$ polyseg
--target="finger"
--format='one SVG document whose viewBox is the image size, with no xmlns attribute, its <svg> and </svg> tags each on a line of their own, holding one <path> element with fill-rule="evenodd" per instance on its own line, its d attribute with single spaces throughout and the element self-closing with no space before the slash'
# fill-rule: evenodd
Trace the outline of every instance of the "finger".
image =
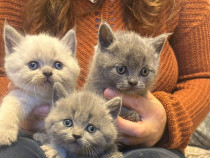
<svg viewBox="0 0 210 158">
<path fill-rule="evenodd" d="M 31 128 L 35 131 L 43 131 L 45 126 L 45 123 L 43 119 L 42 121 L 38 121 L 34 122 L 34 126 Z"/>
<path fill-rule="evenodd" d="M 46 117 L 48 114 L 50 110 L 50 106 L 48 105 L 40 105 L 42 106 L 38 106 L 33 109 L 31 115 L 32 113 L 32 118 L 33 116 L 36 117 Z"/>
<path fill-rule="evenodd" d="M 104 92 L 104 95 L 107 99 L 111 99 L 117 96 L 122 96 L 122 94 L 120 94 L 113 90 L 109 88 L 106 88 Z"/>
<path fill-rule="evenodd" d="M 124 106 L 138 112 L 142 114 L 141 108 L 142 109 L 144 109 L 144 103 L 146 98 L 143 98 L 145 97 L 134 95 L 136 96 L 131 96 L 123 94 L 122 98 L 122 102 L 123 106 Z"/>
<path fill-rule="evenodd" d="M 17 87 L 11 82 L 9 82 L 8 86 L 8 90 L 12 90 L 17 89 L 19 88 Z"/>
<path fill-rule="evenodd" d="M 109 88 L 107 88 L 106 90 L 105 88 L 104 95 L 107 99 L 111 99 L 117 96 L 121 96 L 122 98 L 122 102 L 123 106 L 127 107 L 135 111 L 139 111 L 139 104 L 141 104 L 141 101 L 144 101 L 140 99 L 144 99 L 143 97 L 139 96 L 129 96 L 124 94 L 120 94 L 113 90 Z"/>
<path fill-rule="evenodd" d="M 143 122 L 142 124 L 142 121 L 137 122 L 133 122 L 122 118 L 123 117 L 118 117 L 117 121 L 118 129 L 121 133 L 132 136 L 132 137 L 136 137 L 140 138 L 145 136 L 146 131 L 146 127 L 145 126 Z"/>
<path fill-rule="evenodd" d="M 125 135 L 118 140 L 123 144 L 130 146 L 134 146 L 138 145 L 138 147 L 142 146 L 146 147 L 150 147 L 154 145 L 154 143 L 152 142 L 147 142 L 148 138 L 147 137 L 139 138 L 134 137 L 126 135 Z"/>
<path fill-rule="evenodd" d="M 117 140 L 123 144 L 130 146 L 135 145 L 139 145 L 143 143 L 145 141 L 142 139 L 137 139 L 139 138 L 129 136 L 124 134 L 124 135 L 119 138 L 119 139 Z"/>
<path fill-rule="evenodd" d="M 44 124 L 45 126 L 44 120 L 37 120 L 33 119 L 30 119 L 23 121 L 20 126 L 20 130 L 24 132 L 25 133 L 32 134 L 38 131 L 41 132 L 39 131 L 44 131 Z"/>
</svg>

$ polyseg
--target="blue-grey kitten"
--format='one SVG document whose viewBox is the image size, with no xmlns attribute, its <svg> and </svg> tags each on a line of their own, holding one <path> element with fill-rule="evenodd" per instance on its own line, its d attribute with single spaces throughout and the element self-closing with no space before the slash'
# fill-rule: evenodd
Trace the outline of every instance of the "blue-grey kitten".
<svg viewBox="0 0 210 158">
<path fill-rule="evenodd" d="M 49 144 L 44 145 L 41 147 L 45 152 L 46 156 L 49 158 L 69 157 L 74 158 L 116 158 L 122 158 L 122 154 L 118 151 L 117 146 L 115 143 L 118 133 L 116 127 L 116 119 L 119 114 L 121 107 L 121 98 L 117 97 L 109 101 L 107 101 L 100 96 L 88 91 L 75 92 L 69 95 L 65 92 L 61 86 L 56 85 L 54 93 L 54 105 L 51 111 L 47 117 L 45 123 L 46 131 L 50 141 Z"/>
<path fill-rule="evenodd" d="M 132 95 L 138 95 L 145 96 L 153 84 L 158 71 L 159 62 L 159 58 L 167 37 L 171 34 L 168 33 L 162 34 L 154 38 L 141 37 L 139 34 L 133 32 L 125 31 L 119 31 L 113 32 L 109 25 L 103 21 L 99 27 L 98 38 L 98 43 L 95 50 L 95 53 L 85 87 L 85 89 L 98 93 L 101 95 L 103 95 L 105 89 L 109 87 L 121 93 Z M 122 108 L 121 116 L 128 119 L 133 121 L 137 121 L 140 119 L 137 113 Z"/>
</svg>

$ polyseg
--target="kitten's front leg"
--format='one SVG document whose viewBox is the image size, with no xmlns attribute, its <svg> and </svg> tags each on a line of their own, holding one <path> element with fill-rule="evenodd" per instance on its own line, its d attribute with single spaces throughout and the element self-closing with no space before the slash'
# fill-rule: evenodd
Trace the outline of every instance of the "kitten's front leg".
<svg viewBox="0 0 210 158">
<path fill-rule="evenodd" d="M 123 157 L 122 153 L 118 151 L 118 148 L 116 144 L 114 144 L 111 146 L 110 147 L 108 150 L 104 151 L 104 153 L 99 157 L 102 158 L 123 158 Z"/>
<path fill-rule="evenodd" d="M 25 117 L 28 112 L 27 110 L 31 110 L 30 109 L 28 106 L 26 110 L 25 110 L 21 99 L 17 97 L 12 93 L 11 92 L 6 96 L 5 96 L 0 107 L 0 146 L 6 145 L 10 145 L 17 140 L 17 138 L 19 126 L 20 121 Z M 18 94 L 18 91 L 17 92 Z"/>
<path fill-rule="evenodd" d="M 44 133 L 37 133 L 33 134 L 33 139 L 43 144 L 45 144 L 49 143 L 49 138 L 47 134 L 48 133 L 42 132 Z"/>
<path fill-rule="evenodd" d="M 123 158 L 123 156 L 121 152 L 116 151 L 116 152 L 108 154 L 102 157 L 103 158 Z"/>
<path fill-rule="evenodd" d="M 41 148 L 45 153 L 46 157 L 49 158 L 62 158 L 58 151 L 55 149 L 49 144 L 44 144 L 46 145 L 42 145 Z"/>
<path fill-rule="evenodd" d="M 19 119 L 19 115 L 21 115 L 17 112 L 19 112 L 20 104 L 21 104 L 19 100 L 16 97 L 9 95 L 3 99 L 2 105 L 1 103 L 0 114 L 0 146 L 5 145 L 9 145 L 17 140 L 18 131 Z"/>
</svg>

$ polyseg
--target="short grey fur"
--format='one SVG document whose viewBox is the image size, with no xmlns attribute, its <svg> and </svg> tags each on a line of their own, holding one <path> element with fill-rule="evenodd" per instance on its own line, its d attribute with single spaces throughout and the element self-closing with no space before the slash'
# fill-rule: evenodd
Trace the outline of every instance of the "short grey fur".
<svg viewBox="0 0 210 158">
<path fill-rule="evenodd" d="M 154 38 L 147 37 L 143 37 L 136 33 L 128 31 L 119 31 L 113 32 L 110 26 L 106 22 L 102 22 L 99 28 L 98 35 L 98 43 L 95 49 L 95 53 L 85 87 L 84 89 L 92 91 L 104 96 L 104 90 L 108 87 L 122 93 L 129 95 L 140 95 L 146 97 L 147 92 L 149 91 L 154 83 L 158 71 L 160 54 L 164 46 L 166 40 L 170 33 L 165 33 L 158 36 Z M 120 115 L 127 119 L 134 121 L 141 120 L 136 112 L 129 110 L 125 108 L 121 108 L 123 109 Z"/>
</svg>

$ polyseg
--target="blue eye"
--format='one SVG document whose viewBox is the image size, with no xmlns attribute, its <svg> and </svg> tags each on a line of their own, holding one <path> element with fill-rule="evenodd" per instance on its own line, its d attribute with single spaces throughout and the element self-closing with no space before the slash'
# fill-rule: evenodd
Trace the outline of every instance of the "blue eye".
<svg viewBox="0 0 210 158">
<path fill-rule="evenodd" d="M 63 67 L 63 63 L 58 61 L 57 60 L 54 64 L 54 68 L 59 69 L 57 70 L 61 70 Z"/>
<path fill-rule="evenodd" d="M 96 132 L 96 127 L 93 125 L 89 124 L 87 127 L 87 131 L 90 133 L 92 133 Z"/>
<path fill-rule="evenodd" d="M 38 62 L 34 61 L 30 61 L 28 64 L 28 67 L 32 70 L 36 70 L 39 66 Z"/>
<path fill-rule="evenodd" d="M 63 120 L 63 123 L 65 127 L 69 127 L 73 126 L 73 121 L 70 119 L 67 119 Z"/>
<path fill-rule="evenodd" d="M 147 68 L 142 68 L 140 72 L 140 75 L 144 77 L 148 76 L 149 74 L 149 69 Z"/>
<path fill-rule="evenodd" d="M 126 66 L 117 66 L 116 69 L 119 74 L 124 74 L 128 71 L 127 70 Z"/>
</svg>

